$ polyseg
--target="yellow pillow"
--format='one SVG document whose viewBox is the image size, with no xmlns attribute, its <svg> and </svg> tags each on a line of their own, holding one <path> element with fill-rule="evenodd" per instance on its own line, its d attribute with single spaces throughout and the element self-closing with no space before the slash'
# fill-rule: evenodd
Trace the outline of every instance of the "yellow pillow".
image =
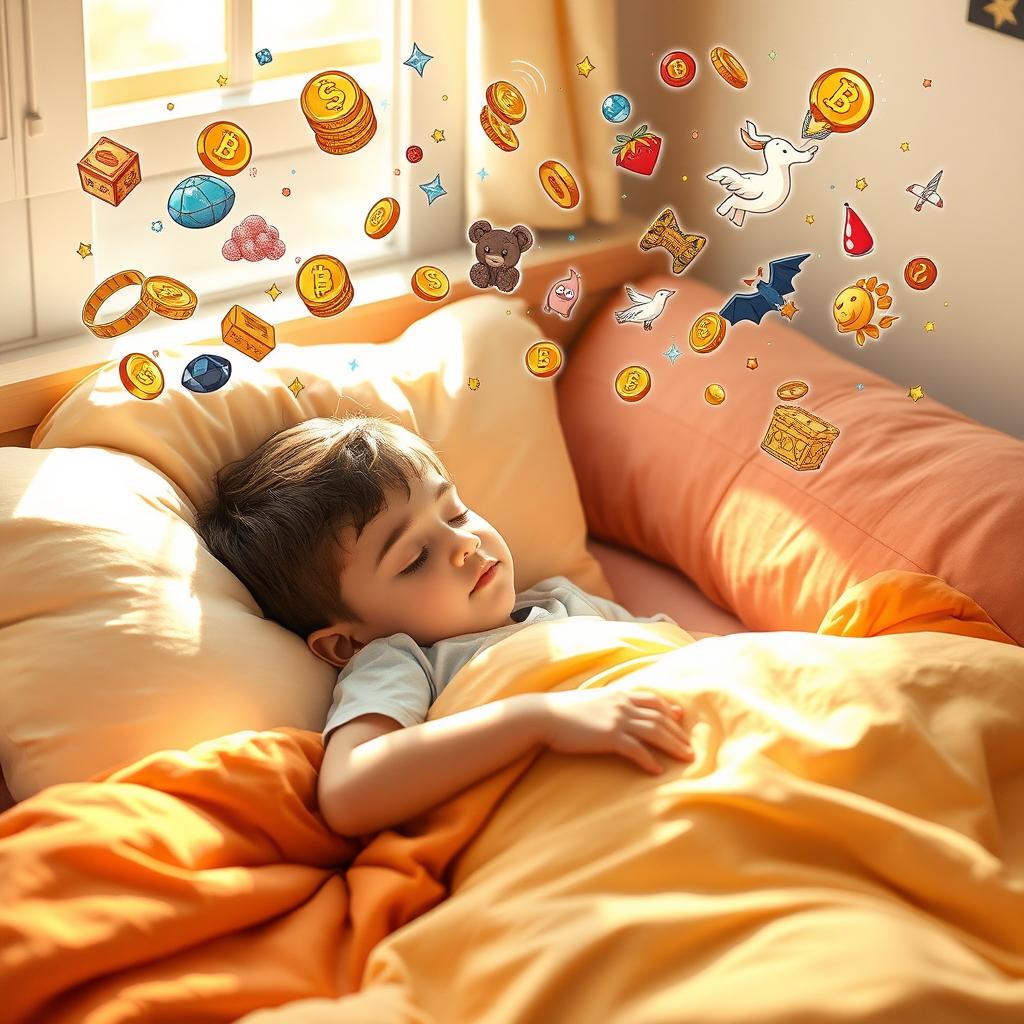
<svg viewBox="0 0 1024 1024">
<path fill-rule="evenodd" d="M 206 551 L 194 530 L 194 511 L 212 495 L 212 475 L 221 465 L 245 455 L 277 430 L 313 417 L 363 411 L 395 418 L 430 441 L 454 476 L 465 499 L 501 531 L 514 555 L 517 590 L 553 575 L 565 575 L 591 593 L 613 596 L 597 562 L 587 553 L 584 515 L 557 414 L 553 380 L 531 376 L 522 357 L 543 332 L 523 314 L 523 301 L 482 295 L 445 306 L 423 318 L 392 343 L 278 347 L 259 365 L 216 341 L 162 350 L 157 360 L 166 376 L 165 392 L 150 402 L 131 397 L 120 384 L 116 360 L 82 382 L 49 413 L 36 432 L 33 449 L 0 449 L 0 734 L 0 761 L 14 798 L 21 800 L 49 784 L 78 780 L 159 749 L 180 748 L 236 730 L 289 726 L 321 729 L 337 672 L 314 658 L 300 638 L 261 617 L 258 607 L 238 580 Z M 211 395 L 194 395 L 179 384 L 186 362 L 207 350 L 232 360 L 230 383 Z M 303 385 L 296 395 L 287 388 L 296 379 Z"/>
</svg>

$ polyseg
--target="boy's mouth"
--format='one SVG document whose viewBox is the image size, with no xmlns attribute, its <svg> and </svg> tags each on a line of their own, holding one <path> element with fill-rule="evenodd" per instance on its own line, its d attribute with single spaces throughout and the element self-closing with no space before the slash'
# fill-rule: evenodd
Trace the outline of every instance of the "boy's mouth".
<svg viewBox="0 0 1024 1024">
<path fill-rule="evenodd" d="M 471 594 L 476 592 L 479 588 L 486 585 L 492 579 L 495 574 L 496 569 L 499 564 L 497 560 L 492 560 L 483 570 L 479 576 L 471 592 Z"/>
</svg>

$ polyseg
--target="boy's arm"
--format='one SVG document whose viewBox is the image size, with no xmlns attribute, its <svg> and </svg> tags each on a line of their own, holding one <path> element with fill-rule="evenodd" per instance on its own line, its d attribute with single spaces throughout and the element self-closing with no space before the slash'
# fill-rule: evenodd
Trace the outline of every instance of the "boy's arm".
<svg viewBox="0 0 1024 1024">
<path fill-rule="evenodd" d="M 385 724 L 354 721 L 333 731 L 329 736 L 318 784 L 319 807 L 328 825 L 340 835 L 360 835 L 378 831 L 420 814 L 543 743 L 544 705 L 538 694 L 521 694 L 432 721 L 403 728 L 391 719 Z M 361 729 L 374 738 L 360 740 L 356 730 Z"/>
</svg>

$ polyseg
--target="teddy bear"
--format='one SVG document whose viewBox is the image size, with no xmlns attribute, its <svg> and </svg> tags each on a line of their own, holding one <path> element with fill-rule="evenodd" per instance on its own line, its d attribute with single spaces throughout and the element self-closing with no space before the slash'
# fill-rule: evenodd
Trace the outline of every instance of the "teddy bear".
<svg viewBox="0 0 1024 1024">
<path fill-rule="evenodd" d="M 477 261 L 470 270 L 470 280 L 477 288 L 484 289 L 493 286 L 504 292 L 510 292 L 518 286 L 520 273 L 516 266 L 522 254 L 534 244 L 534 238 L 530 230 L 523 225 L 517 224 L 510 230 L 493 228 L 488 220 L 478 220 L 469 227 L 468 236 L 475 244 Z"/>
</svg>

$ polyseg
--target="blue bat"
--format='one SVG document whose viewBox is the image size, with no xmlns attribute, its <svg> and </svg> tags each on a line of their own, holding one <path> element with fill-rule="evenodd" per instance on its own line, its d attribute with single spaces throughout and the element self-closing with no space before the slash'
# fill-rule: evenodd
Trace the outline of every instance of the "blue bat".
<svg viewBox="0 0 1024 1024">
<path fill-rule="evenodd" d="M 784 305 L 784 296 L 794 292 L 793 279 L 801 270 L 801 263 L 810 256 L 810 253 L 772 260 L 769 264 L 769 282 L 758 281 L 755 292 L 734 294 L 727 302 L 720 312 L 721 316 L 733 325 L 741 321 L 748 319 L 759 325 L 762 318 L 769 311 L 778 311 Z"/>
</svg>

